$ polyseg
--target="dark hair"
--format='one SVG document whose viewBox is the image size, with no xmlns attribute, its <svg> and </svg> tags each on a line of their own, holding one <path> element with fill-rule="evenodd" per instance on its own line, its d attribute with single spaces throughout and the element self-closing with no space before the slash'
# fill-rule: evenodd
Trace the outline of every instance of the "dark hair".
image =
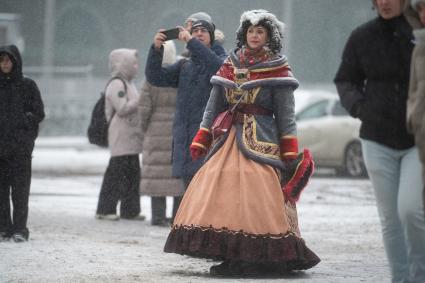
<svg viewBox="0 0 425 283">
<path fill-rule="evenodd" d="M 266 44 L 270 49 L 272 53 L 277 54 L 281 51 L 282 47 L 282 42 L 281 38 L 283 37 L 278 30 L 278 28 L 268 19 L 261 19 L 256 26 L 260 26 L 264 27 L 267 31 L 269 41 Z M 249 20 L 245 20 L 240 27 L 237 32 L 236 39 L 236 43 L 237 47 L 241 48 L 242 46 L 247 45 L 246 36 L 248 29 L 253 24 Z"/>
</svg>

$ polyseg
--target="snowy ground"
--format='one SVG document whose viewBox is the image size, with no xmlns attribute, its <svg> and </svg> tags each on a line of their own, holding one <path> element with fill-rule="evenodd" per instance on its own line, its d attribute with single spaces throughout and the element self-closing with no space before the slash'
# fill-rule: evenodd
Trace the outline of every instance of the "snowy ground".
<svg viewBox="0 0 425 283">
<path fill-rule="evenodd" d="M 94 216 L 102 175 L 108 160 L 108 152 L 88 146 L 84 141 L 78 139 L 70 143 L 45 140 L 38 142 L 34 155 L 34 173 L 30 203 L 29 228 L 31 232 L 30 241 L 22 244 L 10 242 L 0 243 L 0 282 L 295 282 L 337 283 L 342 282 L 390 282 L 389 275 L 381 240 L 379 223 L 369 180 L 351 180 L 317 176 L 312 179 L 299 204 L 299 218 L 301 230 L 308 246 L 321 257 L 322 262 L 311 270 L 292 274 L 281 278 L 218 279 L 209 276 L 208 269 L 214 262 L 177 255 L 163 253 L 162 250 L 169 228 L 149 226 L 149 222 L 123 220 L 112 222 L 95 220 Z M 150 219 L 150 199 L 142 196 L 142 211 Z"/>
</svg>

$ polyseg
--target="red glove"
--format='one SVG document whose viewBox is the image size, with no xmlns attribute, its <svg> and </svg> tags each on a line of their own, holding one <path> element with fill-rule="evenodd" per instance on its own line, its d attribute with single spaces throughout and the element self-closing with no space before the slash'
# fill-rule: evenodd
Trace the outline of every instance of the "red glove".
<svg viewBox="0 0 425 283">
<path fill-rule="evenodd" d="M 209 130 L 205 128 L 200 128 L 194 138 L 190 146 L 190 151 L 192 159 L 192 160 L 196 160 L 206 155 L 209 148 L 211 144 L 212 138 L 212 136 Z"/>
<path fill-rule="evenodd" d="M 282 172 L 282 189 L 286 201 L 295 202 L 299 200 L 301 193 L 307 184 L 314 171 L 314 162 L 310 152 L 308 149 L 304 149 L 302 153 L 298 153 L 298 145 L 297 136 L 288 136 L 281 137 L 280 144 L 281 157 L 284 164 L 284 169 Z"/>
<path fill-rule="evenodd" d="M 282 161 L 290 161 L 288 162 L 295 160 L 298 156 L 298 141 L 296 136 L 290 135 L 286 135 L 288 136 L 283 136 L 280 141 L 280 147 L 281 157 Z"/>
</svg>

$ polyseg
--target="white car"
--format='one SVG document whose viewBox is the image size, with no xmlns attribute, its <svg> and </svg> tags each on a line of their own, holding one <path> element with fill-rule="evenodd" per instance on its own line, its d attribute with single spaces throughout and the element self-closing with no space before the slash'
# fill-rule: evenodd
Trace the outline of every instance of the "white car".
<svg viewBox="0 0 425 283">
<path fill-rule="evenodd" d="M 367 175 L 362 155 L 361 145 L 358 136 L 359 136 L 360 120 L 352 118 L 342 106 L 339 99 L 338 95 L 330 92 L 322 91 L 315 91 L 313 92 L 307 92 L 295 93 L 296 103 L 296 110 L 297 132 L 300 150 L 305 147 L 310 149 L 317 167 L 324 167 L 335 168 L 337 173 L 352 177 L 365 177 Z"/>
</svg>

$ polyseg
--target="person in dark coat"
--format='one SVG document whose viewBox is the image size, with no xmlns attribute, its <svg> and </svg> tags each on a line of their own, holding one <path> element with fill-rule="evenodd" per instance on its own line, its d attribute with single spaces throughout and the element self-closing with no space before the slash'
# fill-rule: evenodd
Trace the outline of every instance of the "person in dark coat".
<svg viewBox="0 0 425 283">
<path fill-rule="evenodd" d="M 392 282 L 425 282 L 425 223 L 421 198 L 422 188 L 421 168 L 413 136 L 407 132 L 406 121 L 406 104 L 408 92 L 411 54 L 414 46 L 412 28 L 402 14 L 403 0 L 377 0 L 373 2 L 379 15 L 375 18 L 357 28 L 351 33 L 344 50 L 341 64 L 334 79 L 342 104 L 353 117 L 361 120 L 360 136 L 366 167 L 373 185 L 381 224 L 384 243 L 392 275 Z"/>
<path fill-rule="evenodd" d="M 28 203 L 31 179 L 31 161 L 34 142 L 38 134 L 39 124 L 44 118 L 44 108 L 39 89 L 34 81 L 22 75 L 22 60 L 18 48 L 14 45 L 0 47 L 0 240 L 7 240 L 11 238 L 16 242 L 23 242 L 29 239 L 29 231 L 27 227 L 28 209 Z M 11 208 L 10 198 L 12 202 Z"/>
<path fill-rule="evenodd" d="M 189 147 L 199 127 L 209 96 L 212 86 L 210 82 L 211 78 L 220 67 L 226 57 L 225 51 L 221 45 L 216 43 L 214 39 L 214 32 L 215 28 L 213 24 L 204 20 L 198 20 L 192 23 L 191 32 L 181 28 L 179 35 L 179 40 L 186 42 L 186 46 L 190 53 L 190 57 L 181 59 L 174 64 L 166 67 L 161 66 L 163 55 L 163 44 L 167 37 L 160 31 L 154 36 L 154 43 L 150 49 L 148 57 L 145 71 L 148 82 L 157 87 L 173 87 L 178 89 L 177 93 L 176 110 L 173 123 L 172 173 L 174 177 L 181 178 L 184 188 L 186 188 L 193 176 L 203 163 L 203 159 L 192 161 L 190 154 Z"/>
</svg>

